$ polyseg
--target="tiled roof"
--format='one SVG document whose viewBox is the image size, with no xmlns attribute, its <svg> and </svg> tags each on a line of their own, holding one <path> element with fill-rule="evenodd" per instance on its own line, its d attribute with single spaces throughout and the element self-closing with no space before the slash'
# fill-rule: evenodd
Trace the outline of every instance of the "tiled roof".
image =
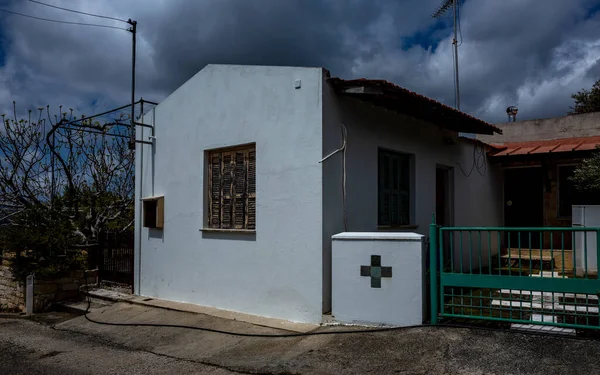
<svg viewBox="0 0 600 375">
<path fill-rule="evenodd" d="M 393 83 L 383 80 L 367 79 L 363 78 L 350 80 L 346 80 L 339 78 L 330 78 L 329 81 L 338 93 L 345 95 L 372 102 L 373 104 L 431 122 L 454 131 L 479 134 L 486 134 L 503 133 L 499 128 L 475 117 L 417 93 L 401 87 Z"/>
<path fill-rule="evenodd" d="M 591 137 L 565 138 L 552 140 L 517 142 L 510 142 L 499 145 L 502 149 L 502 150 L 491 155 L 491 156 L 496 157 L 522 155 L 569 152 L 594 150 L 598 144 L 600 147 L 600 136 L 593 136 Z"/>
<path fill-rule="evenodd" d="M 490 153 L 498 152 L 499 151 L 504 150 L 504 146 L 496 144 L 490 143 L 488 143 L 476 138 L 464 137 L 460 136 L 459 139 L 466 142 L 473 143 L 479 146 L 486 147 L 490 149 Z"/>
</svg>

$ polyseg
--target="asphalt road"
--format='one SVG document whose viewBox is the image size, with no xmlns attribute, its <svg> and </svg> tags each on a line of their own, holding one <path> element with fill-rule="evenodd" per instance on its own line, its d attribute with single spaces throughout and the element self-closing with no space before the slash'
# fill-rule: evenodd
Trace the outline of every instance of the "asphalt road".
<svg viewBox="0 0 600 375">
<path fill-rule="evenodd" d="M 402 374 L 407 375 L 561 375 L 600 374 L 600 340 L 579 340 L 559 337 L 525 335 L 494 330 L 435 327 L 424 327 L 395 331 L 278 338 L 252 337 L 170 327 L 124 326 L 91 323 L 83 317 L 72 318 L 55 313 L 34 316 L 43 323 L 22 319 L 0 319 L 0 375 L 25 374 L 217 374 L 263 374 L 278 375 L 289 374 L 326 375 Z M 142 324 L 154 323 L 173 324 L 248 334 L 283 334 L 281 330 L 203 314 L 190 313 L 124 303 L 117 303 L 95 309 L 88 316 L 98 321 L 116 323 L 122 322 Z M 350 330 L 352 327 L 320 327 L 320 331 Z"/>
<path fill-rule="evenodd" d="M 196 374 L 225 375 L 234 373 L 222 368 L 202 364 L 194 361 L 178 359 L 163 355 L 154 354 L 140 350 L 134 350 L 112 344 L 90 336 L 55 330 L 47 325 L 22 319 L 0 319 L 0 374 L 5 375 L 78 374 Z"/>
</svg>

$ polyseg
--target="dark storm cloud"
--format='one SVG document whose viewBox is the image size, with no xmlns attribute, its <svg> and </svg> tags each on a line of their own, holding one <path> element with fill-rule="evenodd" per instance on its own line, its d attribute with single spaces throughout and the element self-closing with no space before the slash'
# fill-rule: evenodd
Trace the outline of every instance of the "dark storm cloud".
<svg viewBox="0 0 600 375">
<path fill-rule="evenodd" d="M 404 7 L 392 6 L 393 2 L 380 0 L 376 1 L 312 0 L 268 0 L 256 1 L 222 0 L 206 2 L 203 6 L 190 6 L 191 2 L 175 2 L 158 21 L 152 33 L 156 70 L 173 72 L 159 77 L 160 86 L 172 88 L 174 83 L 178 86 L 208 63 L 314 66 L 324 66 L 336 74 L 344 75 L 350 71 L 354 58 L 362 52 L 357 48 L 357 42 L 368 46 L 366 53 L 389 48 L 377 39 L 377 25 L 383 15 L 394 17 L 397 30 L 393 35 L 400 37 L 400 29 L 410 33 L 424 26 L 411 21 L 413 11 L 422 2 L 406 1 Z M 426 11 L 419 18 L 429 18 Z"/>
<path fill-rule="evenodd" d="M 454 101 L 451 42 L 450 15 L 437 22 L 430 16 L 442 0 L 145 0 L 92 2 L 59 0 L 46 0 L 52 4 L 139 21 L 138 56 L 138 95 L 148 99 L 161 100 L 208 63 L 314 66 L 326 67 L 336 76 L 383 78 L 451 105 Z M 544 117 L 564 114 L 571 103 L 570 93 L 591 85 L 599 77 L 600 39 L 600 14 L 591 10 L 600 2 L 588 0 L 466 0 L 461 8 L 462 44 L 460 48 L 461 109 L 491 121 L 503 121 L 506 105 L 519 104 L 521 118 Z M 35 105 L 50 103 L 88 108 L 97 99 L 97 108 L 122 104 L 129 100 L 130 62 L 130 35 L 123 31 L 85 28 L 44 23 L 13 16 L 2 18 L 2 44 L 5 49 L 5 66 L 0 67 L 0 100 L 10 102 L 14 99 Z M 10 8 L 29 14 L 80 21 L 99 21 L 50 9 L 24 1 L 13 1 Z"/>
</svg>

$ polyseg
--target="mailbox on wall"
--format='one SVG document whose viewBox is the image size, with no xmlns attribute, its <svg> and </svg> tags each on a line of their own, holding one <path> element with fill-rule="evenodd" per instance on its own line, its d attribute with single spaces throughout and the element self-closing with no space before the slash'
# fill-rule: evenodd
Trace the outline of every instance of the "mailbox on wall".
<svg viewBox="0 0 600 375">
<path fill-rule="evenodd" d="M 155 228 L 162 229 L 164 226 L 164 196 L 156 196 L 154 197 L 142 198 L 143 206 L 143 226 L 149 228 Z"/>
</svg>

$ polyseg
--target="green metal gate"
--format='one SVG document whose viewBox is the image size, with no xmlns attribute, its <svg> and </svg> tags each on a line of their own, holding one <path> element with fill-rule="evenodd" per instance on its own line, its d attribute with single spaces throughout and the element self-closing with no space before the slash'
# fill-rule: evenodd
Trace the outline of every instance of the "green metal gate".
<svg viewBox="0 0 600 375">
<path fill-rule="evenodd" d="M 598 277 L 597 266 L 600 253 L 600 228 L 577 227 L 559 228 L 443 227 L 432 224 L 430 228 L 430 269 L 431 323 L 436 324 L 441 319 L 469 319 L 502 322 L 521 325 L 543 325 L 570 328 L 600 329 L 599 310 L 600 281 Z"/>
</svg>

